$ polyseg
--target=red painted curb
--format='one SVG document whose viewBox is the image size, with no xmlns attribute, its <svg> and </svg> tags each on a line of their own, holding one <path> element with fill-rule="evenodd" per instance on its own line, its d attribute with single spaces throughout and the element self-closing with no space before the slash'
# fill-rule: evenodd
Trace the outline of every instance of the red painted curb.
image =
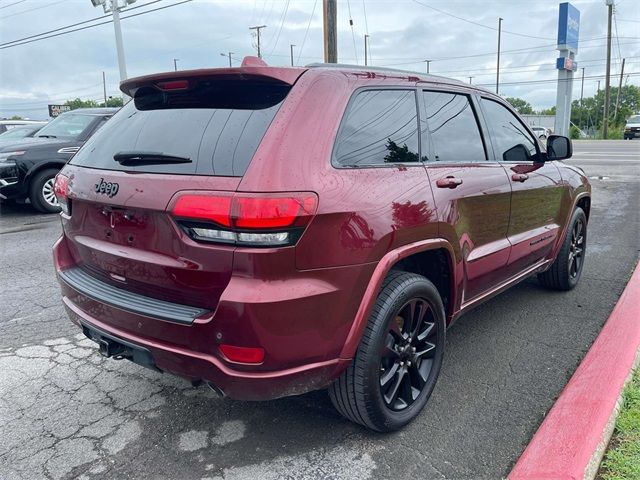
<svg viewBox="0 0 640 480">
<path fill-rule="evenodd" d="M 632 277 L 603 328 L 585 357 L 549 412 L 540 427 L 508 476 L 509 480 L 526 479 L 573 479 L 594 478 L 603 447 L 608 442 L 607 429 L 624 385 L 636 360 L 640 346 L 640 265 L 638 265 Z"/>
</svg>

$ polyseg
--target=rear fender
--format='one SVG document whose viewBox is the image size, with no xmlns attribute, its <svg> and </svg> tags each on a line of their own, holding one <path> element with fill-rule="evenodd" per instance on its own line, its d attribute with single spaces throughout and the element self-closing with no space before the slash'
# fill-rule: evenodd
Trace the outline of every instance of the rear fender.
<svg viewBox="0 0 640 480">
<path fill-rule="evenodd" d="M 389 272 L 396 263 L 409 256 L 421 252 L 443 248 L 447 250 L 451 269 L 451 299 L 457 299 L 455 270 L 453 266 L 454 252 L 453 247 L 446 240 L 437 238 L 425 240 L 405 245 L 385 254 L 376 267 L 364 294 L 356 314 L 355 318 L 340 355 L 341 360 L 353 358 L 383 282 Z"/>
</svg>

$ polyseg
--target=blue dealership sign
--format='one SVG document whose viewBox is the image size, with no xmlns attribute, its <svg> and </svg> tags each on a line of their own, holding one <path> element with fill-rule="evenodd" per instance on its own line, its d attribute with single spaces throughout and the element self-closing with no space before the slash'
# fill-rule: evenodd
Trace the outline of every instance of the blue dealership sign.
<svg viewBox="0 0 640 480">
<path fill-rule="evenodd" d="M 557 48 L 560 50 L 569 50 L 576 53 L 578 49 L 580 18 L 580 11 L 568 2 L 564 2 L 559 5 L 559 15 Z"/>
</svg>

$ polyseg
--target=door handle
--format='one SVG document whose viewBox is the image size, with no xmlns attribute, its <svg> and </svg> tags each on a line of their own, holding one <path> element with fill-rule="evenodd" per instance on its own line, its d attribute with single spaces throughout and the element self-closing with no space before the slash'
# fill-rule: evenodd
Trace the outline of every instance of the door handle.
<svg viewBox="0 0 640 480">
<path fill-rule="evenodd" d="M 442 178 L 437 180 L 436 184 L 438 188 L 448 188 L 452 189 L 455 188 L 463 183 L 463 180 L 452 176 L 448 176 L 444 178 Z"/>
<path fill-rule="evenodd" d="M 527 180 L 529 178 L 528 174 L 524 174 L 518 173 L 517 174 L 513 174 L 511 178 L 512 178 L 513 181 L 523 182 Z"/>
</svg>

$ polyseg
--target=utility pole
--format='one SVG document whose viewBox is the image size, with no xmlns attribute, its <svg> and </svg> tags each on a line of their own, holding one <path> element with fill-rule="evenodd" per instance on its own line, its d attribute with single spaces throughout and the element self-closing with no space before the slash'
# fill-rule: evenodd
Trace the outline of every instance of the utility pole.
<svg viewBox="0 0 640 480">
<path fill-rule="evenodd" d="M 369 36 L 370 35 L 366 34 L 364 36 L 364 65 L 367 66 L 368 64 L 368 40 Z"/>
<path fill-rule="evenodd" d="M 229 65 L 230 69 L 232 66 L 232 56 L 234 52 L 229 52 L 227 53 L 220 53 L 221 56 L 228 57 Z"/>
<path fill-rule="evenodd" d="M 106 82 L 106 78 L 105 73 L 103 70 L 102 73 L 103 85 L 104 103 L 105 108 L 107 105 L 107 99 Z"/>
<path fill-rule="evenodd" d="M 474 77 L 475 76 L 470 76 L 468 77 L 469 79 L 469 84 L 472 84 L 472 80 Z"/>
<path fill-rule="evenodd" d="M 261 26 L 257 26 L 249 27 L 250 30 L 256 30 L 257 38 L 257 56 L 262 59 L 261 54 L 261 48 L 260 37 L 261 29 L 268 27 L 265 25 L 259 25 Z"/>
<path fill-rule="evenodd" d="M 426 64 L 426 71 L 428 75 L 430 72 L 430 62 L 431 64 L 432 60 L 424 60 L 424 61 Z"/>
<path fill-rule="evenodd" d="M 584 83 L 585 67 L 581 67 L 582 73 L 581 83 L 580 104 L 580 126 L 582 129 L 583 123 L 583 103 Z"/>
<path fill-rule="evenodd" d="M 120 9 L 123 8 L 136 1 L 137 0 L 91 0 L 94 7 L 102 6 L 105 14 L 112 13 L 115 34 L 117 55 L 120 75 L 120 80 L 123 81 L 127 78 L 126 66 L 120 20 Z"/>
<path fill-rule="evenodd" d="M 174 67 L 174 71 L 177 71 L 177 61 L 180 59 L 175 58 L 173 59 Z"/>
<path fill-rule="evenodd" d="M 615 111 L 614 116 L 614 120 L 616 120 L 619 106 L 620 96 L 622 87 L 623 75 L 624 77 L 625 58 L 623 58 L 621 69 L 620 79 L 617 93 L 616 98 Z"/>
<path fill-rule="evenodd" d="M 290 44 L 290 48 L 291 64 L 292 68 L 294 65 L 294 59 L 293 48 L 297 45 L 293 44 Z"/>
<path fill-rule="evenodd" d="M 337 50 L 337 0 L 323 0 L 323 13 L 324 47 L 324 59 L 325 63 L 337 63 L 338 59 Z"/>
<path fill-rule="evenodd" d="M 499 79 L 500 63 L 501 41 L 501 27 L 503 19 L 504 18 L 499 18 L 498 31 L 498 42 L 497 59 L 496 82 L 496 94 L 499 94 Z"/>
<path fill-rule="evenodd" d="M 606 4 L 608 9 L 608 19 L 607 42 L 607 57 L 606 64 L 605 87 L 604 112 L 603 115 L 603 139 L 607 139 L 608 135 L 609 107 L 610 85 L 611 52 L 612 34 L 612 20 L 614 0 L 606 0 Z"/>
<path fill-rule="evenodd" d="M 120 76 L 120 80 L 123 81 L 127 78 L 126 66 L 122 35 L 121 27 L 120 22 L 120 15 L 118 3 L 118 0 L 112 0 L 112 13 L 115 33 L 116 41 L 116 45 L 118 60 Z M 125 7 L 128 2 L 125 1 Z"/>
</svg>

